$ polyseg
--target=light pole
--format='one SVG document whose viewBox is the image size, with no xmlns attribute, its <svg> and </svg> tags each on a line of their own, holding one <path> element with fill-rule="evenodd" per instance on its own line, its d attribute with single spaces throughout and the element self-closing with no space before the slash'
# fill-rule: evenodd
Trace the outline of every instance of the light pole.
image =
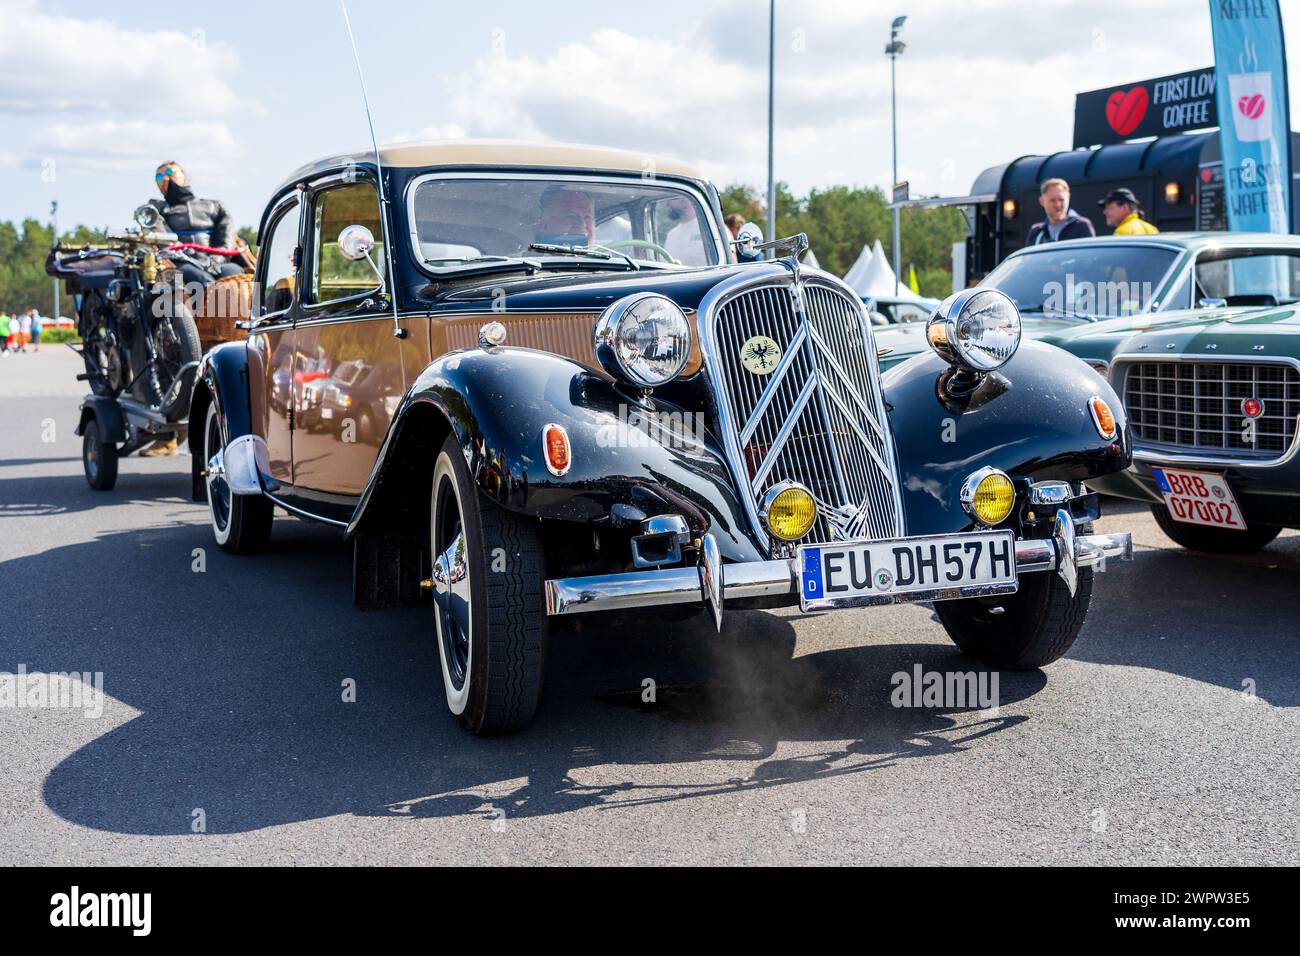
<svg viewBox="0 0 1300 956">
<path fill-rule="evenodd" d="M 770 0 L 769 9 L 769 80 L 768 103 L 767 212 L 767 233 L 764 241 L 774 241 L 776 224 L 774 166 L 774 74 L 775 52 L 775 0 Z"/>
<path fill-rule="evenodd" d="M 892 21 L 890 42 L 884 50 L 891 61 L 891 124 L 892 160 L 891 202 L 893 198 L 893 188 L 898 182 L 897 150 L 896 97 L 896 58 L 904 52 L 906 44 L 897 38 L 907 16 L 899 16 Z M 892 222 L 892 255 L 895 278 L 895 297 L 899 291 L 900 247 L 900 211 L 894 207 Z"/>
<path fill-rule="evenodd" d="M 53 279 L 54 305 L 54 313 L 53 318 L 55 327 L 57 328 L 60 315 L 59 278 Z M 58 222 L 57 218 L 58 202 L 56 200 L 51 202 L 51 210 L 53 234 L 53 245 L 57 246 L 59 241 L 58 232 Z"/>
</svg>

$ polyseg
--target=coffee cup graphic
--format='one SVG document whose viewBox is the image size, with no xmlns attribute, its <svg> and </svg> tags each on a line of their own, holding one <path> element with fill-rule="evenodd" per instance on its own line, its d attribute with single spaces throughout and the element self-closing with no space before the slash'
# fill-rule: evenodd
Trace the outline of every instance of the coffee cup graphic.
<svg viewBox="0 0 1300 956">
<path fill-rule="evenodd" d="M 1270 72 L 1253 72 L 1228 75 L 1231 114 L 1237 139 L 1243 142 L 1253 142 L 1269 139 L 1272 129 L 1271 117 L 1272 107 L 1272 77 Z"/>
</svg>

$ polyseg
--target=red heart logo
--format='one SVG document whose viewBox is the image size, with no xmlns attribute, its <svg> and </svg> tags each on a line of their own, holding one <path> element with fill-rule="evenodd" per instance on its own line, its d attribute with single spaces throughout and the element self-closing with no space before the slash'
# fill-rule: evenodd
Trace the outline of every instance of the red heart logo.
<svg viewBox="0 0 1300 956">
<path fill-rule="evenodd" d="M 1242 96 L 1238 101 L 1237 106 L 1240 112 L 1247 118 L 1252 120 L 1257 119 L 1262 115 L 1265 105 L 1265 100 L 1262 94 L 1257 94 Z"/>
<path fill-rule="evenodd" d="M 1117 90 L 1109 96 L 1106 106 L 1106 116 L 1108 124 L 1119 136 L 1126 136 L 1133 132 L 1141 123 L 1147 110 L 1149 99 L 1148 92 L 1144 86 L 1138 86 L 1126 92 Z"/>
<path fill-rule="evenodd" d="M 1213 174 L 1212 170 L 1208 168 L 1203 168 L 1201 171 L 1201 178 L 1204 183 L 1208 183 L 1212 181 Z"/>
</svg>

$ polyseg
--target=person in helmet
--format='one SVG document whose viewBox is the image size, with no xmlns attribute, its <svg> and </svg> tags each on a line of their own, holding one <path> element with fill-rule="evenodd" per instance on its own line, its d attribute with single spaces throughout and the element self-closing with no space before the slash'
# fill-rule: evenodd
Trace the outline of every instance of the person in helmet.
<svg viewBox="0 0 1300 956">
<path fill-rule="evenodd" d="M 175 233 L 180 241 L 215 248 L 233 248 L 237 238 L 229 214 L 222 203 L 216 200 L 196 198 L 191 188 L 188 174 L 178 162 L 168 161 L 158 166 L 155 173 L 155 183 L 165 198 L 150 200 L 150 204 L 158 210 L 170 231 Z M 192 252 L 191 256 L 202 266 L 182 262 L 181 269 L 185 282 L 206 285 L 215 278 L 243 273 L 244 267 L 224 257 Z"/>
<path fill-rule="evenodd" d="M 229 213 L 218 200 L 197 198 L 190 187 L 189 175 L 177 161 L 169 161 L 159 165 L 155 172 L 155 183 L 164 198 L 150 200 L 149 204 L 158 210 L 168 230 L 176 234 L 180 242 L 218 248 L 232 248 L 238 241 Z M 244 273 L 244 265 L 227 257 L 191 251 L 187 254 L 193 262 L 178 262 L 186 288 L 186 298 L 193 298 L 192 290 L 201 289 L 217 278 Z M 143 457 L 171 456 L 177 453 L 178 436 L 157 440 L 139 453 Z"/>
</svg>

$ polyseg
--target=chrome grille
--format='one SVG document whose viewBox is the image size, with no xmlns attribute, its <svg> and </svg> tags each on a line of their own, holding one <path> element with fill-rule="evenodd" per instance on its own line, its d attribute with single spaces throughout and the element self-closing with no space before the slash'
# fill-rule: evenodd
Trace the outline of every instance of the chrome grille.
<svg viewBox="0 0 1300 956">
<path fill-rule="evenodd" d="M 717 390 L 733 466 L 740 484 L 748 486 L 747 506 L 759 534 L 765 533 L 757 518 L 757 504 L 769 486 L 788 479 L 807 485 L 817 499 L 819 515 L 807 541 L 901 536 L 903 529 L 893 449 L 884 412 L 874 343 L 859 302 L 813 277 L 802 282 L 803 310 L 799 310 L 791 281 L 743 289 L 707 311 L 706 354 Z M 781 349 L 774 369 L 768 375 L 751 372 L 740 359 L 743 347 L 756 334 L 772 338 Z"/>
<path fill-rule="evenodd" d="M 1300 370 L 1288 363 L 1200 359 L 1183 359 L 1175 361 L 1134 361 L 1122 363 L 1124 401 L 1135 442 L 1144 447 L 1157 446 L 1224 457 L 1267 460 L 1281 456 L 1294 441 L 1300 407 Z M 1254 397 L 1263 403 L 1263 413 L 1255 422 L 1253 443 L 1245 432 L 1241 400 Z"/>
</svg>

